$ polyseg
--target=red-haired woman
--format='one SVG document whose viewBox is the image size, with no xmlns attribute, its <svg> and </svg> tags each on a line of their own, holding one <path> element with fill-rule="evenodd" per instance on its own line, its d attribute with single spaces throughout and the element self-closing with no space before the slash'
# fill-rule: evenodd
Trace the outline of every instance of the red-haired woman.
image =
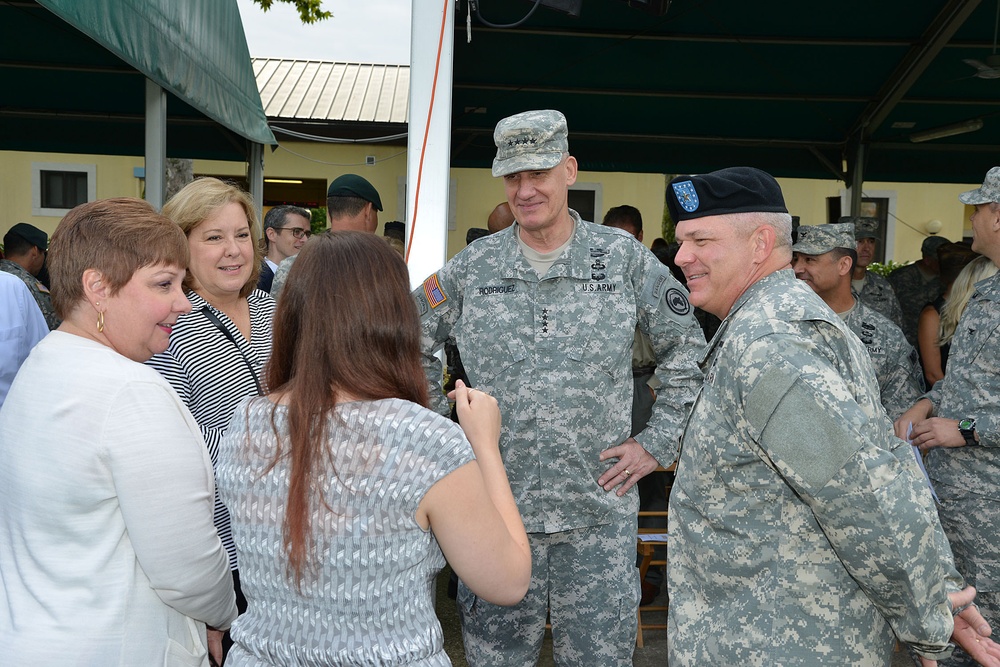
<svg viewBox="0 0 1000 667">
<path fill-rule="evenodd" d="M 392 664 L 449 665 L 433 604 L 432 585 L 446 558 L 475 594 L 495 604 L 515 604 L 525 595 L 530 577 L 530 550 L 498 450 L 500 415 L 494 398 L 459 384 L 454 393 L 462 428 L 425 408 L 428 388 L 420 363 L 420 330 L 405 263 L 380 237 L 356 232 L 337 232 L 314 237 L 301 251 L 291 271 L 274 320 L 274 344 L 267 374 L 268 396 L 246 400 L 236 412 L 221 445 L 217 474 L 220 493 L 229 509 L 249 610 L 234 623 L 230 665 L 359 665 Z"/>
</svg>

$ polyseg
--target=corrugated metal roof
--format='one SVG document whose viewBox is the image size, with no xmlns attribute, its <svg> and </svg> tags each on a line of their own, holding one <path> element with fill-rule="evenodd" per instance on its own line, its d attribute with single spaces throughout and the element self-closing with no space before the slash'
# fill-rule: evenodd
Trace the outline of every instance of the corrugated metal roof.
<svg viewBox="0 0 1000 667">
<path fill-rule="evenodd" d="M 409 66 L 256 58 L 252 58 L 253 68 L 265 113 L 269 118 L 390 123 L 407 123 L 409 91 Z"/>
</svg>

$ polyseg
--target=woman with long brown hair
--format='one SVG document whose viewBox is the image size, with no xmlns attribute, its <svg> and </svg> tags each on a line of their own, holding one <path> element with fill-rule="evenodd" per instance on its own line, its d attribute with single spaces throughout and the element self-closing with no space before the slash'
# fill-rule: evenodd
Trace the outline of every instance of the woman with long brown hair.
<svg viewBox="0 0 1000 667">
<path fill-rule="evenodd" d="M 494 604 L 514 604 L 525 595 L 530 577 L 530 551 L 498 450 L 500 418 L 496 400 L 460 383 L 454 394 L 462 427 L 427 409 L 427 385 L 420 363 L 420 328 L 405 263 L 381 238 L 359 232 L 334 232 L 313 238 L 297 256 L 275 316 L 273 349 L 267 373 L 268 396 L 242 402 L 221 445 L 217 473 L 220 492 L 230 511 L 248 609 L 233 626 L 232 665 L 449 664 L 433 605 L 433 583 L 446 558 L 473 591 Z"/>
</svg>

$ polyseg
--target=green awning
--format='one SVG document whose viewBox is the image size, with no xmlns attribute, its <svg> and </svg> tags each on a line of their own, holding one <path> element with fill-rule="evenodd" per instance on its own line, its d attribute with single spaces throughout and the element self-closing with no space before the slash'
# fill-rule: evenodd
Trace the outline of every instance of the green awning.
<svg viewBox="0 0 1000 667">
<path fill-rule="evenodd" d="M 531 108 L 557 108 L 568 116 L 571 148 L 583 170 L 692 173 L 740 164 L 754 165 L 785 177 L 850 179 L 860 153 L 865 180 L 977 183 L 1000 156 L 1000 64 L 996 40 L 998 0 L 853 0 L 825 5 L 799 0 L 775 0 L 759 3 L 730 0 L 584 0 L 576 17 L 542 6 L 516 28 L 488 28 L 473 15 L 469 43 L 464 11 L 455 20 L 452 167 L 488 168 L 495 153 L 491 132 L 499 118 Z M 527 15 L 530 3 L 481 1 L 481 12 L 492 24 L 514 24 Z M 926 131 L 956 127 L 973 131 L 919 142 L 912 141 Z"/>
<path fill-rule="evenodd" d="M 146 77 L 167 90 L 167 156 L 245 161 L 250 143 L 276 144 L 263 111 L 239 14 L 235 0 L 40 0 L 0 2 L 0 18 L 5 37 L 0 46 L 0 149 L 103 154 L 143 155 Z"/>
</svg>

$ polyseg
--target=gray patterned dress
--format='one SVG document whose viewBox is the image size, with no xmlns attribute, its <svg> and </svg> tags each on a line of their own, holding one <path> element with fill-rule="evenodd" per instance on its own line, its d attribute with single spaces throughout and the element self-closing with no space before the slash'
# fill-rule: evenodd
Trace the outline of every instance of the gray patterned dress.
<svg viewBox="0 0 1000 667">
<path fill-rule="evenodd" d="M 413 403 L 397 399 L 342 403 L 327 423 L 332 463 L 319 479 L 324 501 L 312 507 L 312 533 L 315 537 L 316 566 L 299 591 L 286 575 L 282 531 L 289 479 L 289 465 L 285 457 L 270 469 L 276 445 L 270 400 L 255 397 L 240 404 L 220 446 L 217 474 L 219 492 L 231 513 L 233 534 L 240 560 L 241 582 L 250 607 L 231 627 L 234 643 L 226 667 L 277 665 L 316 666 L 399 665 L 444 666 L 451 664 L 443 649 L 443 633 L 434 611 L 432 591 L 435 577 L 446 562 L 433 534 L 417 525 L 414 515 L 423 496 L 437 481 L 475 457 L 459 425 Z M 287 438 L 287 408 L 279 407 L 274 413 L 275 427 Z"/>
</svg>

